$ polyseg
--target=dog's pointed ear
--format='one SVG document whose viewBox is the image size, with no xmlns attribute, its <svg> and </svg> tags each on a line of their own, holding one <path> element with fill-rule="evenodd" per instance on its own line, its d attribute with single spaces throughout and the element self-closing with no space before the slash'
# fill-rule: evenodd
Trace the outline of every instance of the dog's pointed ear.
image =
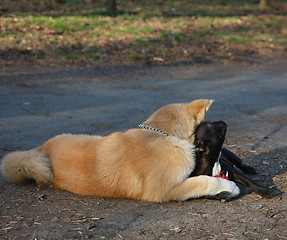
<svg viewBox="0 0 287 240">
<path fill-rule="evenodd" d="M 193 101 L 188 104 L 188 110 L 190 115 L 196 119 L 197 124 L 198 124 L 204 120 L 205 114 L 213 103 L 214 101 L 215 100 L 207 99 L 198 99 Z"/>
</svg>

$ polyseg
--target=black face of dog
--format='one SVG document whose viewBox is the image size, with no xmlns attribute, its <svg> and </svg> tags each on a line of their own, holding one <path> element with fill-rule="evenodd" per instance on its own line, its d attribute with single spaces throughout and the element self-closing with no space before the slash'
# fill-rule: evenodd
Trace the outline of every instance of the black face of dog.
<svg viewBox="0 0 287 240">
<path fill-rule="evenodd" d="M 190 176 L 205 175 L 212 175 L 212 169 L 214 165 L 217 161 L 223 145 L 225 138 L 227 127 L 226 123 L 222 121 L 216 122 L 204 122 L 198 125 L 195 132 L 195 142 L 194 142 L 196 149 L 196 166 L 194 170 Z"/>
<path fill-rule="evenodd" d="M 258 194 L 264 197 L 272 197 L 276 195 L 272 190 L 257 183 L 252 180 L 239 171 L 234 168 L 233 165 L 240 169 L 244 172 L 248 174 L 255 174 L 255 170 L 250 166 L 243 164 L 240 158 L 233 153 L 226 149 L 222 147 L 225 137 L 227 126 L 225 122 L 221 121 L 217 122 L 204 122 L 198 125 L 195 132 L 195 141 L 194 143 L 196 147 L 196 165 L 194 170 L 190 175 L 190 177 L 201 175 L 205 175 L 212 176 L 212 170 L 219 157 L 220 152 L 222 151 L 222 155 L 224 159 L 220 159 L 219 162 L 221 170 L 223 170 L 224 174 L 228 172 L 228 178 L 232 181 L 245 185 L 252 189 Z"/>
<path fill-rule="evenodd" d="M 196 129 L 195 140 L 195 145 L 198 150 L 204 153 L 212 156 L 216 156 L 218 157 L 225 139 L 225 137 L 227 129 L 227 124 L 223 121 L 220 121 L 216 122 L 204 122 L 198 125 Z"/>
</svg>

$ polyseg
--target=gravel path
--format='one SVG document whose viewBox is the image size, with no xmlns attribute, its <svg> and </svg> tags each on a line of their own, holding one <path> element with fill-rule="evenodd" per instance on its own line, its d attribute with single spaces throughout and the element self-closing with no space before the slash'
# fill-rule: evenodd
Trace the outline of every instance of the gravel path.
<svg viewBox="0 0 287 240">
<path fill-rule="evenodd" d="M 13 150 L 35 147 L 54 135 L 62 133 L 80 133 L 105 135 L 112 132 L 136 127 L 157 109 L 165 104 L 190 101 L 197 98 L 208 98 L 215 99 L 215 103 L 207 114 L 207 120 L 225 120 L 228 125 L 226 147 L 238 154 L 247 163 L 255 167 L 259 173 L 253 178 L 265 185 L 274 186 L 284 192 L 287 188 L 286 160 L 287 152 L 287 61 L 281 61 L 279 66 L 248 66 L 243 64 L 146 67 L 115 69 L 74 69 L 34 73 L 0 72 L 0 157 Z M 36 184 L 9 184 L 1 175 L 0 180 L 0 239 L 83 239 L 87 238 L 100 239 L 287 239 L 286 206 L 286 194 L 284 193 L 271 199 L 263 199 L 242 186 L 242 195 L 233 201 L 225 203 L 219 201 L 200 199 L 183 202 L 172 202 L 163 204 L 80 196 L 63 191 L 46 188 L 37 189 Z"/>
</svg>

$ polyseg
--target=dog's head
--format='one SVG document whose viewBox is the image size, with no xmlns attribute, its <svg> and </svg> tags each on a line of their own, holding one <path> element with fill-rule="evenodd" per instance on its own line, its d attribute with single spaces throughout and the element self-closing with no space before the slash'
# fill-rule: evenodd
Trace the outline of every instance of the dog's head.
<svg viewBox="0 0 287 240">
<path fill-rule="evenodd" d="M 196 165 L 194 170 L 191 174 L 191 176 L 206 175 L 212 176 L 216 172 L 220 172 L 220 166 L 217 164 L 222 147 L 225 137 L 227 127 L 226 122 L 220 121 L 218 122 L 203 122 L 198 125 L 195 131 L 195 138 L 194 142 L 196 149 Z"/>
<path fill-rule="evenodd" d="M 195 132 L 195 141 L 194 141 L 196 149 L 203 154 L 209 157 L 210 162 L 211 161 L 212 165 L 217 161 L 222 148 L 224 142 L 227 129 L 227 124 L 223 121 L 220 121 L 216 122 L 203 122 L 198 125 Z"/>
<path fill-rule="evenodd" d="M 194 140 L 194 132 L 197 125 L 203 121 L 206 112 L 209 108 L 213 102 L 213 100 L 203 99 L 199 99 L 193 101 L 189 103 L 182 103 L 166 105 L 158 110 L 148 118 L 145 122 L 146 125 L 151 127 L 156 128 L 166 133 L 170 136 L 174 136 L 192 141 Z"/>
</svg>

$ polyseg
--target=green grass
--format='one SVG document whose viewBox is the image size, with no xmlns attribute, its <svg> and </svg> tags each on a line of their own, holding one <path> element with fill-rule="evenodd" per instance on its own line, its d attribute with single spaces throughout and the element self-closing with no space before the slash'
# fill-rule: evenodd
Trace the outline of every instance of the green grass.
<svg viewBox="0 0 287 240">
<path fill-rule="evenodd" d="M 10 29 L 5 29 L 7 30 L 3 33 L 6 35 L 15 35 L 16 33 L 14 30 Z"/>
<path fill-rule="evenodd" d="M 271 19 L 269 22 L 270 25 L 276 27 L 282 27 L 283 25 L 283 19 L 278 20 L 276 19 Z"/>
<path fill-rule="evenodd" d="M 102 53 L 100 52 L 86 52 L 85 54 L 85 58 L 88 59 L 102 59 L 103 57 Z"/>
<path fill-rule="evenodd" d="M 52 28 L 57 30 L 68 31 L 81 31 L 86 29 L 90 26 L 89 22 L 91 21 L 87 21 L 87 19 L 80 16 L 64 16 L 66 17 L 61 17 L 49 19 L 48 23 L 47 21 L 48 26 Z"/>
<path fill-rule="evenodd" d="M 198 34 L 200 38 L 201 37 L 202 38 L 208 36 L 213 35 L 213 31 L 210 29 L 203 29 L 205 30 L 200 30 Z"/>
<path fill-rule="evenodd" d="M 145 41 L 143 39 L 139 38 L 134 38 L 134 42 L 139 43 L 143 43 Z"/>
<path fill-rule="evenodd" d="M 58 37 L 52 37 L 48 39 L 48 42 L 51 44 L 58 44 L 59 42 L 59 41 Z"/>
<path fill-rule="evenodd" d="M 54 30 L 69 31 L 73 32 L 74 31 L 82 31 L 89 28 L 94 28 L 99 25 L 101 24 L 96 17 L 85 17 L 78 15 L 73 15 L 69 16 L 61 16 L 57 17 L 45 16 L 35 16 L 26 18 L 24 21 L 27 24 L 31 24 L 36 26 L 43 25 L 43 24 Z"/>
<path fill-rule="evenodd" d="M 174 36 L 174 40 L 178 42 L 182 42 L 183 40 L 183 34 L 181 33 L 176 33 Z"/>
<path fill-rule="evenodd" d="M 25 18 L 24 22 L 27 24 L 38 25 L 45 23 L 48 23 L 50 21 L 49 17 L 45 16 L 40 16 L 34 17 L 30 16 L 26 18 Z"/>
<path fill-rule="evenodd" d="M 261 47 L 265 49 L 285 49 L 287 42 L 286 37 L 282 33 L 284 14 L 268 12 L 263 15 L 258 10 L 258 5 L 249 1 L 224 0 L 164 1 L 139 0 L 129 1 L 118 1 L 120 13 L 116 18 L 106 15 L 104 5 L 100 5 L 101 1 L 75 0 L 68 0 L 63 3 L 51 0 L 18 0 L 18 2 L 24 1 L 34 6 L 33 11 L 9 11 L 0 15 L 0 52 L 9 49 L 18 49 L 23 50 L 27 49 L 42 50 L 46 59 L 51 59 L 56 56 L 74 61 L 110 59 L 122 58 L 132 60 L 147 59 L 149 55 L 165 59 L 180 60 L 184 58 L 190 60 L 206 56 L 210 58 L 225 55 L 231 49 L 247 49 L 252 48 L 259 52 Z M 212 57 L 213 52 L 220 53 Z M 37 58 L 42 59 L 41 52 Z"/>
<path fill-rule="evenodd" d="M 225 41 L 229 43 L 242 44 L 246 44 L 253 41 L 254 40 L 250 37 L 246 37 L 233 34 L 228 34 L 226 35 L 220 35 L 217 37 L 221 40 Z"/>
<path fill-rule="evenodd" d="M 164 32 L 163 31 L 160 35 L 160 38 L 165 39 L 168 37 L 168 33 Z"/>
<path fill-rule="evenodd" d="M 143 30 L 145 33 L 152 34 L 154 33 L 154 29 L 152 27 L 148 26 L 147 26 L 143 28 Z"/>
<path fill-rule="evenodd" d="M 78 60 L 81 58 L 79 56 L 72 54 L 67 54 L 66 57 L 67 60 L 75 60 L 73 61 Z"/>
<path fill-rule="evenodd" d="M 138 56 L 139 55 L 135 52 L 133 52 L 129 54 L 129 59 L 133 61 L 135 61 L 135 60 Z"/>
</svg>

